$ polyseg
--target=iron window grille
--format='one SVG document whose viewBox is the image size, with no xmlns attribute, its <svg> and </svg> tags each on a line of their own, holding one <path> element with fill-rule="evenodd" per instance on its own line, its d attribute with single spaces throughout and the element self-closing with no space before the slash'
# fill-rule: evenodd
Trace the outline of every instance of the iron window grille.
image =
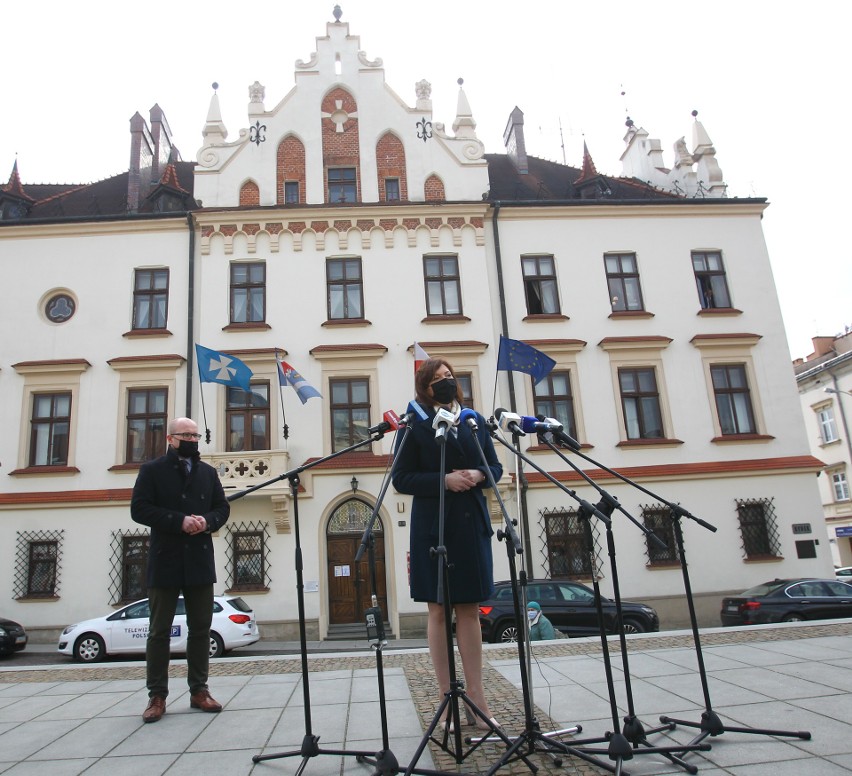
<svg viewBox="0 0 852 776">
<path fill-rule="evenodd" d="M 645 537 L 646 551 L 649 566 L 667 566 L 680 564 L 680 556 L 675 537 L 674 520 L 669 509 L 660 505 L 644 505 L 640 507 L 642 515 L 644 526 L 666 544 L 665 548 L 657 547 L 648 536 Z"/>
<path fill-rule="evenodd" d="M 251 522 L 228 526 L 226 557 L 226 569 L 229 591 L 264 591 L 270 589 L 271 581 L 269 557 L 270 553 L 269 540 L 269 525 L 264 522 Z"/>
<path fill-rule="evenodd" d="M 781 558 L 781 549 L 780 538 L 775 514 L 774 499 L 736 499 L 736 505 L 740 526 L 743 553 L 746 559 Z"/>
<path fill-rule="evenodd" d="M 64 530 L 47 531 L 17 532 L 16 559 L 14 577 L 14 599 L 55 598 L 59 596 L 61 576 L 62 544 Z"/>
<path fill-rule="evenodd" d="M 597 524 L 591 524 L 594 547 L 591 553 L 587 550 L 583 526 L 576 509 L 546 509 L 539 510 L 539 517 L 542 560 L 542 568 L 547 579 L 589 579 L 595 575 L 601 577 L 601 549 Z"/>
<path fill-rule="evenodd" d="M 150 543 L 150 534 L 148 530 L 139 528 L 131 531 L 113 531 L 111 541 L 111 561 L 109 595 L 113 605 L 130 603 L 145 597 L 147 593 L 147 565 Z"/>
</svg>

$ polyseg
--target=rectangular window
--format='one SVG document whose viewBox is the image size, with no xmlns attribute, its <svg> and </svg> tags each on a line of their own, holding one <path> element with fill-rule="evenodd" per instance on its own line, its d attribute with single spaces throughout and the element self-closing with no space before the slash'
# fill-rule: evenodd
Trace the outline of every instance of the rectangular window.
<svg viewBox="0 0 852 776">
<path fill-rule="evenodd" d="M 135 269 L 132 329 L 160 329 L 165 328 L 167 324 L 168 303 L 169 269 L 151 269 L 143 270 Z"/>
<path fill-rule="evenodd" d="M 232 590 L 257 590 L 266 588 L 264 535 L 263 531 L 257 530 L 253 531 L 236 531 L 231 534 L 234 574 L 231 587 Z"/>
<path fill-rule="evenodd" d="M 744 365 L 726 365 L 724 366 L 711 366 L 711 374 L 720 426 L 722 435 L 751 434 L 757 433 L 745 369 Z"/>
<path fill-rule="evenodd" d="M 271 449 L 270 428 L 269 382 L 252 382 L 248 393 L 238 387 L 227 387 L 226 410 L 226 423 L 228 431 L 227 451 L 234 452 L 265 450 Z"/>
<path fill-rule="evenodd" d="M 659 396 L 654 368 L 619 368 L 618 373 L 626 435 L 628 439 L 664 438 Z"/>
<path fill-rule="evenodd" d="M 360 379 L 330 379 L 331 400 L 330 404 L 332 439 L 332 453 L 341 450 L 367 438 L 370 419 L 369 381 L 365 378 Z M 359 449 L 369 451 L 369 445 Z"/>
<path fill-rule="evenodd" d="M 770 557 L 780 557 L 780 545 L 774 512 L 774 507 L 771 499 L 751 499 L 749 500 L 737 500 L 737 510 L 745 556 L 750 559 Z"/>
<path fill-rule="evenodd" d="M 71 413 L 71 392 L 66 392 L 34 394 L 32 409 L 29 466 L 66 466 L 68 461 L 68 453 Z"/>
<path fill-rule="evenodd" d="M 833 409 L 830 405 L 822 408 L 817 412 L 817 416 L 822 443 L 825 444 L 832 442 L 837 441 L 838 437 L 837 429 Z"/>
<path fill-rule="evenodd" d="M 645 538 L 649 566 L 662 565 L 666 566 L 680 563 L 675 539 L 674 522 L 668 509 L 660 507 L 642 507 L 642 514 L 644 526 L 666 545 L 664 548 L 658 547 L 647 534 Z"/>
<path fill-rule="evenodd" d="M 386 201 L 400 201 L 400 186 L 398 178 L 386 178 L 384 182 L 385 188 L 385 197 Z"/>
<path fill-rule="evenodd" d="M 298 204 L 300 201 L 299 181 L 285 181 L 284 186 L 284 198 L 285 204 Z"/>
<path fill-rule="evenodd" d="M 460 293 L 460 281 L 458 261 L 457 256 L 425 256 L 424 261 L 424 269 L 427 315 L 431 316 L 448 315 L 458 315 L 462 313 Z"/>
<path fill-rule="evenodd" d="M 470 373 L 463 373 L 455 372 L 453 376 L 456 380 L 461 390 L 463 398 L 462 402 L 464 407 L 473 409 L 472 379 Z"/>
<path fill-rule="evenodd" d="M 534 402 L 535 414 L 556 419 L 562 424 L 566 433 L 576 438 L 576 428 L 570 375 L 569 371 L 554 370 L 534 386 Z"/>
<path fill-rule="evenodd" d="M 546 539 L 547 558 L 551 578 L 588 578 L 592 576 L 592 557 L 586 546 L 583 526 L 575 511 L 569 510 L 543 514 Z"/>
<path fill-rule="evenodd" d="M 850 491 L 848 481 L 845 472 L 834 472 L 831 476 L 835 502 L 836 501 L 846 501 L 850 500 Z"/>
<path fill-rule="evenodd" d="M 29 545 L 29 553 L 26 597 L 54 597 L 56 593 L 57 565 L 58 553 L 58 541 L 31 541 Z"/>
<path fill-rule="evenodd" d="M 167 398 L 168 393 L 166 388 L 148 388 L 144 389 L 129 389 L 128 397 L 126 463 L 141 463 L 162 455 L 166 448 Z"/>
<path fill-rule="evenodd" d="M 364 315 L 361 258 L 347 258 L 345 259 L 328 259 L 326 263 L 328 320 L 363 319 Z"/>
<path fill-rule="evenodd" d="M 522 260 L 522 270 L 527 309 L 528 315 L 551 314 L 560 314 L 560 309 L 554 259 L 550 256 L 524 256 Z"/>
<path fill-rule="evenodd" d="M 623 254 L 608 254 L 604 256 L 611 309 L 616 312 L 631 311 L 643 311 L 644 307 L 636 257 L 635 253 L 627 253 Z"/>
<path fill-rule="evenodd" d="M 127 535 L 122 537 L 122 559 L 121 602 L 131 602 L 145 597 L 147 590 L 146 572 L 150 541 L 150 537 L 146 535 Z"/>
<path fill-rule="evenodd" d="M 692 252 L 692 260 L 700 303 L 702 309 L 709 309 L 730 308 L 731 304 L 725 272 L 720 252 Z"/>
<path fill-rule="evenodd" d="M 330 168 L 327 170 L 328 188 L 328 199 L 329 203 L 353 203 L 357 201 L 357 190 L 356 169 L 354 168 Z"/>
<path fill-rule="evenodd" d="M 266 275 L 264 262 L 235 262 L 230 265 L 230 323 L 246 323 L 265 322 Z"/>
</svg>

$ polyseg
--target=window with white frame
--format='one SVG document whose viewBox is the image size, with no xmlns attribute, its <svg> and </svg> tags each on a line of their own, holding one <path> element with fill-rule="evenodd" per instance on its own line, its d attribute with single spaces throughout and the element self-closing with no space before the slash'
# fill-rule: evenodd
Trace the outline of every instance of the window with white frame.
<svg viewBox="0 0 852 776">
<path fill-rule="evenodd" d="M 834 497 L 835 501 L 846 501 L 850 500 L 850 492 L 848 480 L 845 471 L 836 471 L 831 473 L 831 479 Z"/>
<path fill-rule="evenodd" d="M 824 405 L 816 411 L 821 440 L 824 445 L 839 440 L 833 408 L 831 405 Z"/>
</svg>

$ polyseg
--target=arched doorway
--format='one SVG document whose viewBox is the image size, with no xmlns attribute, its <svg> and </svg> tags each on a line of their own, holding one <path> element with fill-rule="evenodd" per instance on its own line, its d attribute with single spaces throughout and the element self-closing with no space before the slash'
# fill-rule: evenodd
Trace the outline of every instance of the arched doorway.
<svg viewBox="0 0 852 776">
<path fill-rule="evenodd" d="M 346 501 L 334 510 L 327 525 L 327 576 L 329 596 L 329 621 L 330 625 L 363 623 L 365 611 L 372 605 L 371 598 L 372 590 L 370 578 L 368 553 L 364 553 L 363 557 L 357 565 L 354 561 L 365 529 L 373 510 L 371 506 L 362 500 L 353 498 Z M 382 518 L 377 517 L 373 529 L 376 563 L 376 594 L 384 620 L 388 622 L 385 560 Z"/>
</svg>

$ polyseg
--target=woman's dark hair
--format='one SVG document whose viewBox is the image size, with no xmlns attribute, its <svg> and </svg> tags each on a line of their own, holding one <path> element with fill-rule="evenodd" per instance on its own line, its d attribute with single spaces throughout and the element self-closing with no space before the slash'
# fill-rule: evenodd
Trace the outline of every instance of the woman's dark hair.
<svg viewBox="0 0 852 776">
<path fill-rule="evenodd" d="M 415 376 L 415 393 L 418 403 L 427 408 L 435 405 L 435 401 L 429 392 L 429 387 L 437 371 L 443 366 L 449 369 L 452 374 L 455 375 L 454 369 L 446 360 L 438 358 L 430 358 L 422 363 Z M 455 400 L 461 405 L 463 401 L 463 396 L 460 385 L 457 380 Z"/>
</svg>

